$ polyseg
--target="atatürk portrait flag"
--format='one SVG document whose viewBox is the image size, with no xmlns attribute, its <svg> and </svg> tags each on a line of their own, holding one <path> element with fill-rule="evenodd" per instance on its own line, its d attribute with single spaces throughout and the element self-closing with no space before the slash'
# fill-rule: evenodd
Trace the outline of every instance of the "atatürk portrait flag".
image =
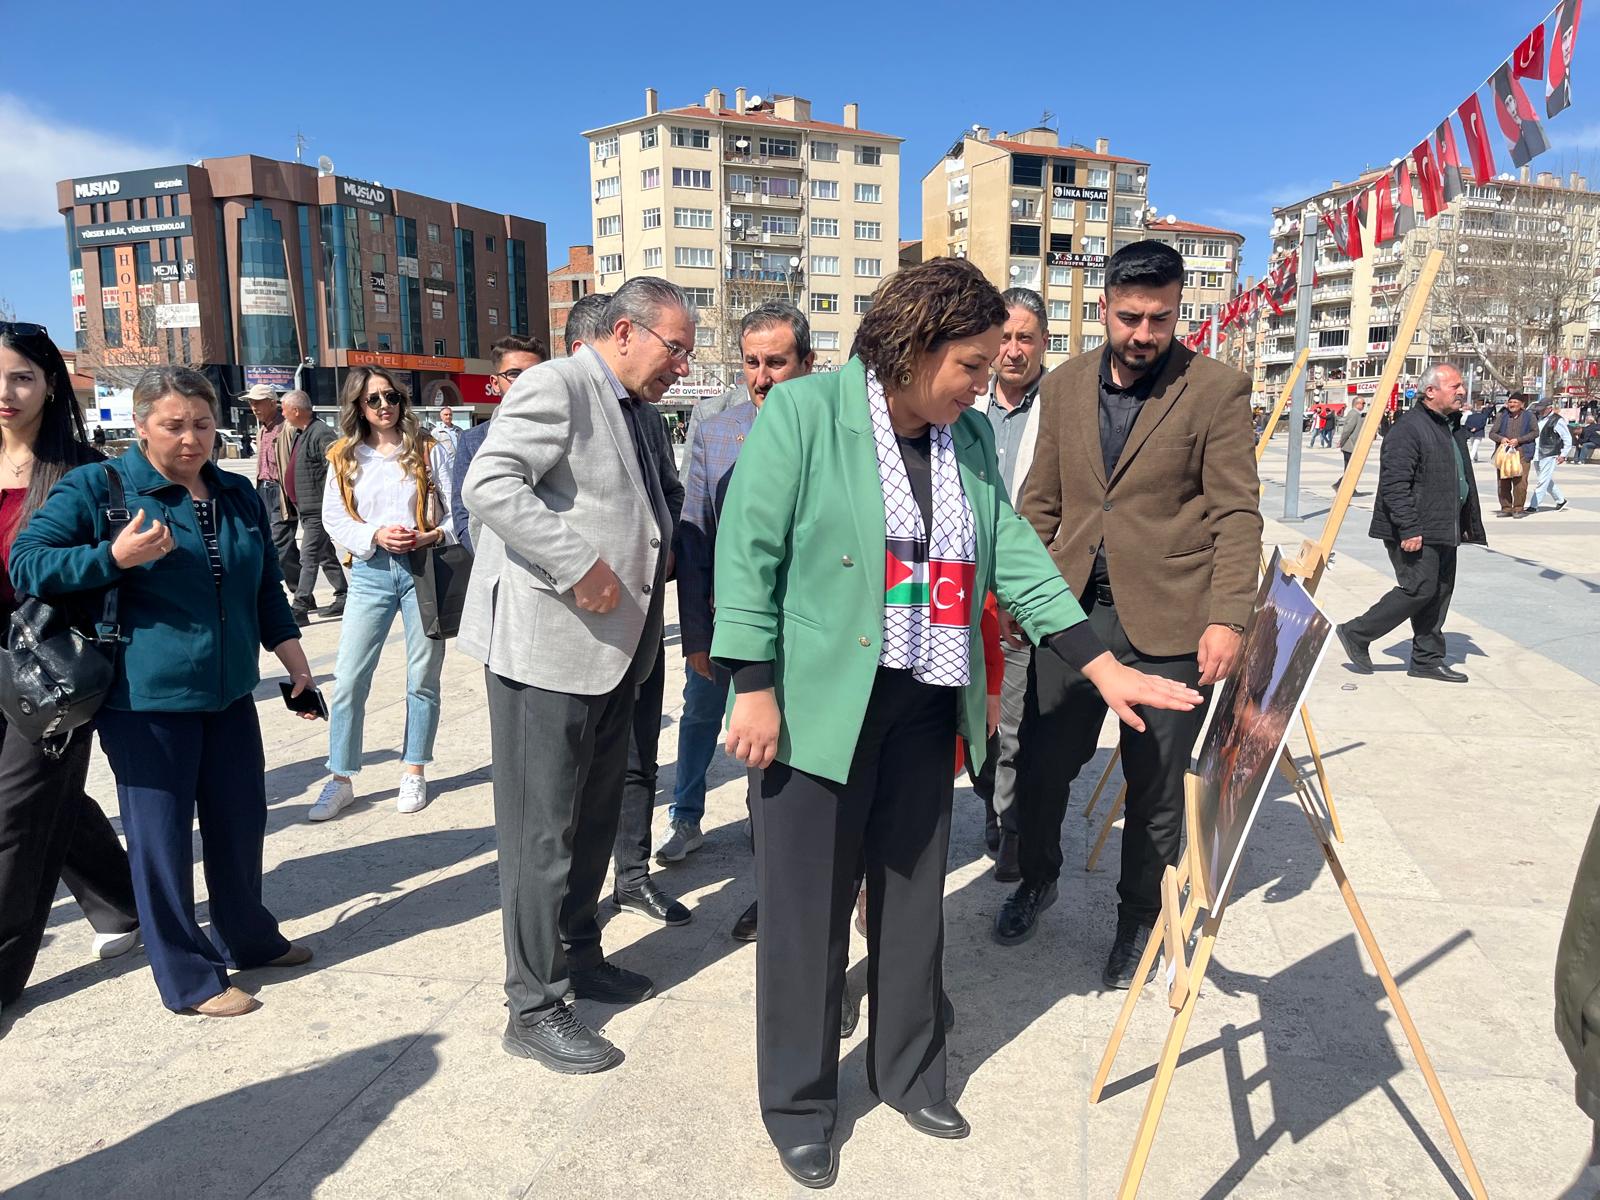
<svg viewBox="0 0 1600 1200">
<path fill-rule="evenodd" d="M 1495 99 L 1496 115 L 1503 133 L 1510 144 L 1512 161 L 1518 167 L 1525 166 L 1535 157 L 1548 149 L 1548 142 L 1534 110 L 1521 84 L 1513 75 L 1510 61 L 1500 66 L 1493 75 L 1491 85 Z"/>
<path fill-rule="evenodd" d="M 1461 121 L 1471 159 L 1474 176 L 1480 186 L 1492 180 L 1496 172 L 1495 162 L 1478 95 L 1475 91 L 1458 107 L 1458 115 Z"/>
<path fill-rule="evenodd" d="M 1557 17 L 1554 33 L 1548 56 L 1548 74 L 1549 90 L 1546 103 L 1546 116 L 1551 119 L 1571 104 L 1570 72 L 1574 46 L 1581 14 L 1582 0 L 1565 0 Z"/>
<path fill-rule="evenodd" d="M 1452 125 L 1447 117 L 1437 128 L 1435 136 L 1435 155 L 1441 176 L 1443 199 L 1447 205 L 1461 195 L 1464 189 L 1460 157 Z"/>
</svg>

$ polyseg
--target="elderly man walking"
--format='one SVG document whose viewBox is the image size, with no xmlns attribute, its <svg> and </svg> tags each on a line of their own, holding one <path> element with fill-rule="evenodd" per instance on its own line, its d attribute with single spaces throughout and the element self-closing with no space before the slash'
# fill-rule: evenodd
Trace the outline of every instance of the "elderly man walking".
<svg viewBox="0 0 1600 1200">
<path fill-rule="evenodd" d="M 1507 397 L 1506 405 L 1491 429 L 1490 438 L 1499 449 L 1517 453 L 1521 460 L 1521 471 L 1513 476 L 1500 475 L 1498 488 L 1499 508 L 1496 516 L 1518 518 L 1524 517 L 1528 479 L 1538 432 L 1537 423 L 1525 407 L 1527 397 L 1522 393 L 1514 393 Z"/>
<path fill-rule="evenodd" d="M 1555 481 L 1557 467 L 1572 451 L 1572 437 L 1565 418 L 1553 400 L 1541 399 L 1535 408 L 1538 429 L 1531 466 L 1532 478 L 1526 512 L 1560 511 L 1566 507 L 1567 500 Z"/>
<path fill-rule="evenodd" d="M 1459 417 L 1466 391 L 1458 369 L 1441 364 L 1428 367 L 1418 384 L 1422 399 L 1396 421 L 1382 446 L 1378 494 L 1369 535 L 1383 541 L 1397 578 L 1396 586 L 1361 616 L 1335 629 L 1355 671 L 1371 674 L 1370 644 L 1409 620 L 1414 631 L 1409 676 L 1464 684 L 1469 676 L 1446 665 L 1443 627 L 1455 583 L 1458 545 L 1486 543 L 1474 476 Z"/>
<path fill-rule="evenodd" d="M 595 913 L 617 830 L 633 708 L 638 687 L 651 676 L 662 640 L 664 591 L 672 520 L 645 422 L 656 417 L 647 408 L 690 370 L 696 317 L 684 290 L 660 278 L 639 277 L 624 283 L 607 306 L 609 336 L 517 378 L 466 474 L 462 500 L 479 523 L 475 563 L 457 646 L 486 667 L 509 1019 L 502 1041 L 506 1051 L 564 1073 L 591 1073 L 617 1066 L 623 1053 L 574 1015 L 567 997 L 636 1003 L 655 994 L 651 980 L 605 961 Z"/>
<path fill-rule="evenodd" d="M 322 521 L 323 489 L 328 469 L 327 452 L 336 439 L 334 430 L 314 414 L 309 396 L 304 391 L 291 391 L 282 398 L 282 412 L 290 431 L 287 456 L 282 463 L 282 479 L 288 512 L 297 518 L 301 529 L 300 566 L 291 606 L 297 625 L 308 625 L 310 612 L 315 607 L 314 592 L 317 574 L 321 570 L 335 591 L 329 606 L 317 610 L 318 616 L 331 617 L 341 616 L 345 608 L 347 583 L 336 549 Z"/>
</svg>

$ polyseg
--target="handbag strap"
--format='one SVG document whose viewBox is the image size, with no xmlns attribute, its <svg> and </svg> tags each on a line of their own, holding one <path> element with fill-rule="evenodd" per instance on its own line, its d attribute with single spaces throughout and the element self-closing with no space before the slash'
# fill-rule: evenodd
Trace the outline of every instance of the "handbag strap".
<svg viewBox="0 0 1600 1200">
<path fill-rule="evenodd" d="M 104 461 L 100 464 L 105 473 L 108 486 L 108 503 L 102 514 L 106 524 L 106 541 L 113 541 L 133 519 L 127 508 L 123 481 L 120 473 L 110 461 Z M 119 586 L 113 583 L 104 592 L 100 619 L 96 625 L 97 640 L 102 643 L 124 641 L 119 622 Z"/>
</svg>

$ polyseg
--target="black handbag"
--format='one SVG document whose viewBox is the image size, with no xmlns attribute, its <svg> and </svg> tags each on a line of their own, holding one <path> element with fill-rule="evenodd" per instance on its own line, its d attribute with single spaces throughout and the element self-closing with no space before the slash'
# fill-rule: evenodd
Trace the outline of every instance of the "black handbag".
<svg viewBox="0 0 1600 1200">
<path fill-rule="evenodd" d="M 21 598 L 10 619 L 4 650 L 0 652 L 0 715 L 49 757 L 59 758 L 75 731 L 92 720 L 115 682 L 117 649 L 124 641 L 118 619 L 118 587 L 110 586 L 102 593 L 99 619 L 91 624 L 84 619 L 85 607 L 33 597 Z M 126 508 L 121 476 L 111 464 L 103 463 L 109 486 L 108 506 L 103 512 L 107 538 L 114 539 L 131 518 Z"/>
<path fill-rule="evenodd" d="M 469 584 L 473 559 L 471 552 L 459 544 L 441 544 L 410 551 L 409 562 L 424 633 L 431 639 L 442 640 L 456 636 L 459 630 Z"/>
</svg>

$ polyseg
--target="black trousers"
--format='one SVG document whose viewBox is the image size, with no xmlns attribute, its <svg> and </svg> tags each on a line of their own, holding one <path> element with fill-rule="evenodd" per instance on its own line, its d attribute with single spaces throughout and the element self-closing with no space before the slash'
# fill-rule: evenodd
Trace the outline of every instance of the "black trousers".
<svg viewBox="0 0 1600 1200">
<path fill-rule="evenodd" d="M 298 584 L 295 590 L 294 603 L 302 607 L 309 607 L 313 600 L 317 574 L 321 570 L 333 588 L 336 597 L 344 596 L 347 589 L 347 581 L 338 557 L 338 553 L 324 527 L 320 510 L 311 513 L 303 510 L 298 515 L 302 536 Z"/>
<path fill-rule="evenodd" d="M 627 766 L 625 772 L 617 834 L 614 847 L 615 885 L 618 889 L 635 889 L 650 875 L 651 825 L 657 792 L 658 754 L 664 698 L 665 654 L 664 644 L 658 650 L 653 671 L 638 687 L 632 714 Z"/>
<path fill-rule="evenodd" d="M 493 795 L 498 846 L 503 936 L 507 962 L 506 993 L 513 1018 L 535 1023 L 563 998 L 569 988 L 569 969 L 596 967 L 603 959 L 597 915 L 598 900 L 617 831 L 631 714 L 638 685 L 625 678 L 612 692 L 591 696 L 549 691 L 510 680 L 485 669 L 494 770 Z"/>
<path fill-rule="evenodd" d="M 301 568 L 300 552 L 297 541 L 298 518 L 292 507 L 282 497 L 281 484 L 274 480 L 257 481 L 257 491 L 268 512 L 272 539 L 278 556 L 281 572 L 286 585 L 292 589 L 298 587 Z M 286 506 L 289 510 L 286 516 L 283 510 Z"/>
<path fill-rule="evenodd" d="M 20 997 L 41 946 L 59 881 L 66 881 L 96 933 L 126 933 L 138 925 L 128 857 L 104 813 L 84 791 L 93 734 L 86 728 L 77 732 L 60 760 L 50 760 L 27 739 L 0 723 L 0 914 L 0 1004 L 12 1004 Z"/>
<path fill-rule="evenodd" d="M 1457 547 L 1424 545 L 1419 551 L 1404 552 L 1396 541 L 1384 541 L 1385 547 L 1396 574 L 1397 585 L 1361 616 L 1346 624 L 1346 629 L 1354 639 L 1364 643 L 1375 641 L 1409 620 L 1413 631 L 1411 666 L 1442 665 L 1445 660 L 1445 640 L 1442 631 L 1453 593 L 1458 552 Z"/>
<path fill-rule="evenodd" d="M 840 1015 L 857 868 L 864 859 L 868 902 L 869 1086 L 887 1105 L 906 1112 L 946 1099 L 945 1041 L 942 1014 L 943 897 L 953 782 L 956 691 L 918 683 L 908 671 L 879 669 L 847 781 L 842 784 L 775 762 L 752 789 L 761 931 L 757 946 L 758 1087 L 763 1120 L 773 1143 L 782 1148 L 830 1140 L 837 1116 Z"/>
<path fill-rule="evenodd" d="M 1017 800 L 1020 833 L 1019 858 L 1024 883 L 1050 882 L 1059 877 L 1063 859 L 1059 836 L 1072 782 L 1094 754 L 1108 707 L 1090 682 L 1049 651 L 1034 653 L 1019 736 Z M 1204 715 L 1204 704 L 1189 712 L 1141 709 L 1144 733 L 1120 726 L 1123 772 L 1128 784 L 1122 844 L 1119 917 L 1152 924 L 1160 910 L 1160 880 L 1165 866 L 1179 864 L 1183 829 L 1183 779 Z M 1127 639 L 1114 605 L 1094 604 L 1089 611 L 1090 624 L 1108 650 L 1122 663 L 1196 688 L 1199 677 L 1197 656 L 1154 657 L 1141 654 Z"/>
<path fill-rule="evenodd" d="M 998 815 L 1002 831 L 1018 833 L 1018 819 L 1015 802 L 1018 735 L 1025 703 L 1030 662 L 1033 652 L 1031 647 L 1014 648 L 1002 641 L 1002 652 L 1005 663 L 1001 694 L 1000 722 L 997 732 L 989 737 L 984 768 L 975 775 L 969 773 L 974 791 L 985 803 L 986 808 Z"/>
</svg>

